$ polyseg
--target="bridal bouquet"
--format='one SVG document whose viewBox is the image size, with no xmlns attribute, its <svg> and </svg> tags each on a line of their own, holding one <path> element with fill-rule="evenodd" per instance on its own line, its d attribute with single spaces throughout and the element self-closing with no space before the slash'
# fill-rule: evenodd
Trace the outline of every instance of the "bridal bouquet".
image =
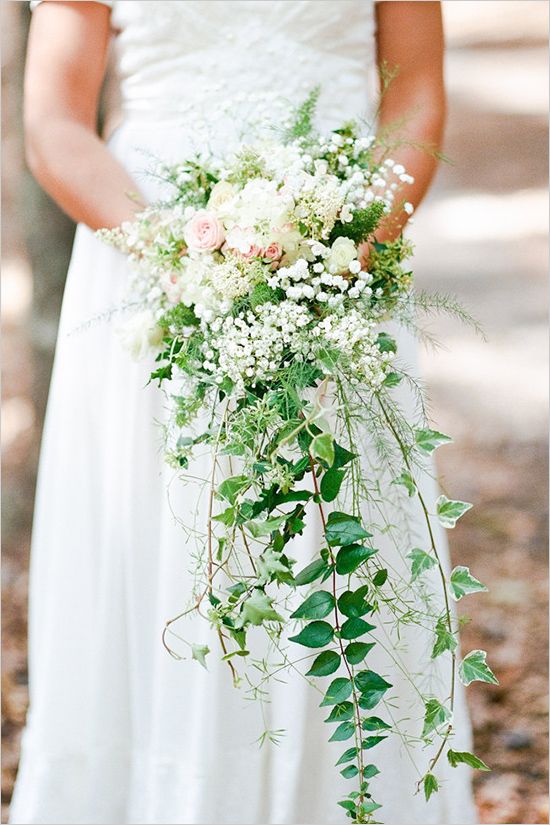
<svg viewBox="0 0 550 825">
<path fill-rule="evenodd" d="M 438 789 L 436 766 L 440 759 L 488 769 L 474 754 L 452 750 L 455 680 L 496 682 L 483 651 L 474 650 L 459 661 L 457 627 L 450 601 L 486 588 L 463 566 L 447 574 L 440 561 L 432 521 L 451 529 L 471 505 L 442 496 L 427 502 L 417 482 L 434 450 L 451 439 L 429 427 L 423 414 L 421 388 L 398 362 L 395 323 L 415 328 L 418 312 L 446 309 L 462 314 L 449 298 L 415 293 L 406 263 L 412 248 L 403 238 L 387 243 L 376 242 L 376 227 L 397 208 L 413 211 L 404 194 L 413 178 L 388 156 L 387 147 L 352 122 L 321 136 L 314 127 L 315 93 L 276 131 L 246 137 L 238 150 L 222 158 L 209 151 L 158 171 L 174 188 L 173 200 L 146 208 L 133 223 L 99 234 L 127 254 L 134 265 L 127 319 L 120 332 L 124 342 L 138 358 L 153 352 L 156 361 L 151 377 L 163 385 L 172 405 L 166 428 L 167 460 L 184 474 L 199 449 L 212 452 L 207 517 L 189 607 L 167 624 L 164 640 L 167 647 L 171 623 L 195 611 L 217 631 L 223 656 L 237 684 L 244 668 L 248 685 L 260 701 L 273 670 L 266 659 L 250 663 L 249 633 L 265 633 L 282 666 L 305 669 L 304 678 L 322 688 L 321 707 L 328 709 L 332 740 L 343 743 L 337 769 L 355 785 L 340 803 L 354 822 L 370 822 L 378 807 L 370 785 L 379 770 L 367 756 L 384 738 L 399 733 L 396 723 L 381 717 L 391 683 L 367 665 L 381 615 L 393 617 L 397 635 L 404 624 L 428 626 L 433 634 L 432 658 L 449 657 L 449 682 L 442 694 L 422 696 L 417 742 L 433 750 L 419 781 L 427 799 Z M 404 512 L 414 498 L 425 519 L 428 544 L 418 548 L 395 518 L 383 530 L 395 537 L 404 569 L 388 564 L 375 546 L 385 505 Z M 292 558 L 292 538 L 302 533 L 313 511 L 317 509 L 324 537 L 303 569 Z M 413 422 L 402 413 L 394 391 L 403 382 L 419 396 L 419 413 Z M 208 645 L 189 644 L 189 656 L 206 665 Z M 374 445 L 376 462 L 366 463 L 364 442 Z M 436 579 L 441 593 L 436 598 L 428 585 Z"/>
</svg>

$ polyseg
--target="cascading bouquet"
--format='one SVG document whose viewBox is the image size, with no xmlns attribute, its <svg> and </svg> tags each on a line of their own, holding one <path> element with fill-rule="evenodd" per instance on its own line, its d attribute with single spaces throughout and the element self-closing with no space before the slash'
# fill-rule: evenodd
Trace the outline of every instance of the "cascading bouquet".
<svg viewBox="0 0 550 825">
<path fill-rule="evenodd" d="M 350 122 L 322 137 L 314 127 L 316 92 L 302 104 L 279 132 L 248 136 L 237 151 L 222 158 L 208 152 L 158 171 L 174 188 L 173 200 L 148 207 L 133 222 L 99 235 L 126 253 L 133 265 L 129 311 L 121 336 L 136 356 L 157 352 L 152 378 L 162 384 L 173 405 L 166 426 L 168 461 L 184 473 L 198 450 L 211 449 L 211 476 L 203 551 L 198 555 L 189 607 L 166 625 L 165 646 L 173 622 L 196 611 L 217 630 L 223 655 L 237 684 L 240 667 L 247 668 L 249 631 L 261 629 L 285 666 L 295 667 L 286 641 L 306 649 L 304 678 L 315 683 L 332 675 L 320 705 L 330 709 L 331 740 L 347 744 L 336 765 L 355 787 L 340 803 L 354 822 L 371 822 L 378 807 L 369 786 L 378 769 L 366 759 L 367 752 L 397 730 L 394 724 L 372 714 L 392 685 L 367 665 L 381 615 L 393 616 L 396 627 L 416 623 L 433 631 L 432 658 L 449 657 L 449 682 L 443 696 L 423 695 L 417 742 L 433 746 L 433 754 L 419 782 L 427 799 L 439 788 L 435 768 L 440 758 L 486 770 L 479 757 L 452 749 L 455 680 L 497 683 L 482 651 L 476 649 L 458 661 L 457 624 L 449 601 L 486 588 L 462 565 L 447 574 L 440 561 L 432 521 L 451 529 L 471 505 L 442 496 L 427 502 L 419 484 L 433 450 L 452 439 L 428 427 L 417 382 L 397 363 L 397 342 L 387 328 L 391 321 L 415 328 L 418 312 L 446 309 L 467 317 L 449 298 L 415 292 L 405 262 L 412 248 L 404 238 L 378 244 L 374 231 L 397 208 L 413 211 L 401 194 L 413 178 L 388 156 L 388 146 Z M 305 568 L 298 570 L 292 556 L 292 538 L 302 533 L 313 510 L 319 512 L 324 538 Z M 406 576 L 377 550 L 370 507 L 380 512 L 391 506 L 392 516 L 383 531 L 391 533 L 407 568 Z M 416 548 L 394 515 L 415 497 L 425 520 L 428 545 Z M 419 413 L 413 421 L 403 413 L 392 390 L 404 381 L 419 393 Z M 191 657 L 204 664 L 209 646 L 189 644 Z M 269 664 L 264 660 L 248 669 L 262 673 L 262 685 L 270 677 Z M 437 575 L 440 597 L 429 593 L 430 570 Z M 365 462 L 365 444 L 369 439 L 377 461 Z"/>
</svg>

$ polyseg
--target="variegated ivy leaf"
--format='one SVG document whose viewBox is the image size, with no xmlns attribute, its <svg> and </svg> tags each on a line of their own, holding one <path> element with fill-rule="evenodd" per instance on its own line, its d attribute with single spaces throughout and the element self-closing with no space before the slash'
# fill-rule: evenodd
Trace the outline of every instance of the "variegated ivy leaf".
<svg viewBox="0 0 550 825">
<path fill-rule="evenodd" d="M 412 476 L 409 472 L 405 471 L 396 478 L 391 483 L 401 485 L 405 487 L 410 497 L 414 496 L 416 492 L 416 484 Z"/>
<path fill-rule="evenodd" d="M 454 652 L 458 645 L 457 636 L 449 630 L 447 620 L 445 616 L 442 616 L 438 621 L 435 628 L 436 638 L 432 651 L 431 658 L 434 659 L 446 651 Z"/>
<path fill-rule="evenodd" d="M 447 756 L 449 764 L 453 767 L 455 767 L 459 764 L 465 764 L 475 769 L 486 771 L 492 770 L 478 757 L 468 752 L 459 752 L 449 749 Z"/>
<path fill-rule="evenodd" d="M 439 789 L 439 785 L 438 781 L 434 775 L 429 773 L 425 776 L 423 784 L 426 801 L 430 801 L 429 800 L 433 793 L 437 792 Z"/>
<path fill-rule="evenodd" d="M 450 581 L 451 595 L 455 601 L 459 601 L 463 596 L 478 592 L 486 592 L 488 588 L 471 575 L 469 568 L 465 566 L 456 566 L 451 574 Z"/>
<path fill-rule="evenodd" d="M 257 626 L 261 625 L 264 621 L 269 621 L 284 622 L 283 618 L 273 609 L 272 604 L 273 600 L 264 592 L 261 589 L 257 588 L 250 597 L 243 602 L 241 613 L 237 624 L 240 628 L 247 624 L 251 624 Z"/>
<path fill-rule="evenodd" d="M 334 437 L 329 433 L 323 433 L 316 436 L 311 442 L 310 451 L 313 457 L 324 461 L 329 467 L 333 464 L 335 455 L 334 444 Z"/>
<path fill-rule="evenodd" d="M 268 583 L 276 572 L 288 573 L 288 567 L 281 560 L 281 553 L 277 553 L 269 546 L 256 561 L 256 565 L 258 576 L 258 581 L 263 584 Z"/>
<path fill-rule="evenodd" d="M 409 554 L 407 554 L 407 558 L 411 559 L 411 582 L 413 582 L 423 573 L 437 565 L 437 561 L 435 557 L 418 548 L 413 548 Z"/>
<path fill-rule="evenodd" d="M 209 646 L 205 645 L 192 644 L 192 659 L 197 661 L 207 670 L 206 660 L 206 656 L 210 651 Z"/>
<path fill-rule="evenodd" d="M 452 438 L 439 432 L 429 429 L 419 429 L 415 431 L 415 438 L 416 446 L 423 451 L 430 454 L 437 448 L 443 444 L 452 442 Z"/>
<path fill-rule="evenodd" d="M 442 725 L 450 721 L 451 715 L 449 710 L 435 698 L 426 699 L 425 706 L 425 710 L 424 723 L 422 733 L 423 738 L 427 737 L 430 733 L 436 730 Z"/>
<path fill-rule="evenodd" d="M 474 681 L 479 681 L 497 685 L 500 683 L 486 663 L 486 652 L 482 650 L 473 650 L 463 659 L 459 667 L 459 678 L 466 687 Z"/>
<path fill-rule="evenodd" d="M 255 520 L 247 522 L 246 527 L 247 529 L 254 538 L 259 538 L 269 535 L 285 523 L 287 516 L 277 516 L 261 520 Z"/>
<path fill-rule="evenodd" d="M 472 507 L 472 504 L 457 500 L 451 500 L 442 494 L 437 500 L 436 505 L 438 518 L 441 525 L 447 529 L 451 529 L 455 527 L 456 523 L 460 517 Z"/>
</svg>

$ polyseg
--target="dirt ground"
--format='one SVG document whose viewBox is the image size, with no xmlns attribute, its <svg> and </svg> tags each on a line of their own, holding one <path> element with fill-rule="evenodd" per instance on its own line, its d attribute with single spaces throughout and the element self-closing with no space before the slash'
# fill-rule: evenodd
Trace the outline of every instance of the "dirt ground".
<svg viewBox="0 0 550 825">
<path fill-rule="evenodd" d="M 473 723 L 476 752 L 493 770 L 476 776 L 476 796 L 481 823 L 548 823 L 547 747 L 548 571 L 547 556 L 546 315 L 547 49 L 545 45 L 548 11 L 546 2 L 461 2 L 445 3 L 449 37 L 448 67 L 449 115 L 446 149 L 454 164 L 443 168 L 412 229 L 418 247 L 416 270 L 421 286 L 456 293 L 481 319 L 489 338 L 486 344 L 444 319 L 433 326 L 448 348 L 423 355 L 423 371 L 431 390 L 433 416 L 438 428 L 455 436 L 455 443 L 438 451 L 440 478 L 453 496 L 475 504 L 449 536 L 454 564 L 467 564 L 491 591 L 464 599 L 458 607 L 470 611 L 462 633 L 463 651 L 484 648 L 501 684 L 497 686 L 472 685 L 467 692 Z M 4 83 L 4 98 L 14 118 L 4 127 L 3 302 L 3 581 L 3 638 L 2 699 L 3 721 L 2 819 L 5 823 L 17 765 L 20 736 L 27 704 L 26 635 L 27 568 L 44 385 L 47 381 L 52 336 L 34 323 L 40 285 L 34 284 L 23 229 L 21 134 L 17 119 L 17 91 Z M 5 64 L 21 63 L 22 39 L 11 37 Z"/>
</svg>

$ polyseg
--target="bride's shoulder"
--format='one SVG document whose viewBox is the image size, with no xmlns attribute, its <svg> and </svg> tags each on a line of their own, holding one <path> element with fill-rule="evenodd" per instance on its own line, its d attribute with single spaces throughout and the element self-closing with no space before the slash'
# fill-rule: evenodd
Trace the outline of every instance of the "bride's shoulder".
<svg viewBox="0 0 550 825">
<path fill-rule="evenodd" d="M 56 0 L 31 0 L 30 5 L 31 10 L 34 10 L 36 7 L 45 2 L 56 2 Z M 97 2 L 110 8 L 114 7 L 113 6 L 113 0 L 94 0 L 92 1 Z"/>
</svg>

